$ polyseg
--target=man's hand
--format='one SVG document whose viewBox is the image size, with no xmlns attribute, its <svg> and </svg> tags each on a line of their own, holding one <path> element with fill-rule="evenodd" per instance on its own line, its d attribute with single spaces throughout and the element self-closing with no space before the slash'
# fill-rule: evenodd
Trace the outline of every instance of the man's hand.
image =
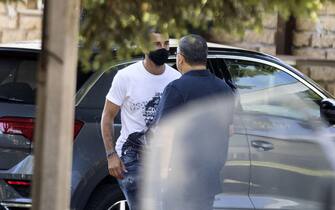
<svg viewBox="0 0 335 210">
<path fill-rule="evenodd" d="M 124 172 L 126 172 L 126 169 L 122 161 L 117 154 L 115 154 L 113 155 L 107 159 L 108 161 L 108 166 L 109 174 L 114 177 L 118 179 L 123 179 L 124 177 Z"/>
</svg>

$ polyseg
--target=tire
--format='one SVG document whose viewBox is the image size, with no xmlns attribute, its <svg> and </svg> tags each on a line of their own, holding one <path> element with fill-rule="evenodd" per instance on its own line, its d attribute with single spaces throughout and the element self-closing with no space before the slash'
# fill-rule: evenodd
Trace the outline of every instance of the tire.
<svg viewBox="0 0 335 210">
<path fill-rule="evenodd" d="M 85 208 L 85 210 L 128 210 L 128 205 L 127 207 L 126 202 L 122 192 L 117 185 L 115 185 L 107 183 L 100 186 L 98 186 L 98 188 L 94 190 Z"/>
</svg>

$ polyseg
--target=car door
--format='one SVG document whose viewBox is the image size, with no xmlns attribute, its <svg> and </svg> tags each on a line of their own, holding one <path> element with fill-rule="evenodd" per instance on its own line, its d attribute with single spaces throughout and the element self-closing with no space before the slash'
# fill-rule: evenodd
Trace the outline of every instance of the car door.
<svg viewBox="0 0 335 210">
<path fill-rule="evenodd" d="M 249 194 L 251 200 L 256 209 L 322 209 L 325 197 L 326 187 L 331 181 L 333 174 L 324 152 L 318 141 L 321 137 L 316 131 L 321 122 L 319 102 L 322 98 L 319 92 L 290 72 L 275 64 L 260 60 L 241 57 L 242 58 L 226 59 L 225 61 L 229 70 L 232 74 L 240 95 L 240 102 L 243 112 L 243 122 L 246 127 L 251 154 L 251 182 Z"/>
<path fill-rule="evenodd" d="M 221 172 L 221 179 L 222 187 L 221 185 L 222 192 L 216 195 L 213 206 L 214 210 L 242 209 L 245 210 L 254 209 L 249 197 L 250 173 L 250 157 L 249 144 L 247 139 L 245 126 L 244 126 L 239 113 L 238 108 L 234 117 L 234 132 L 229 140 L 229 144 L 227 160 Z M 228 74 L 224 60 L 214 57 L 210 57 L 208 60 L 208 67 L 211 71 L 214 74 L 219 78 L 227 80 L 231 76 Z M 226 150 L 222 149 L 223 153 Z"/>
<path fill-rule="evenodd" d="M 228 154 L 226 163 L 221 172 L 221 186 L 222 192 L 216 195 L 214 200 L 213 209 L 216 210 L 226 210 L 231 209 L 250 210 L 254 208 L 249 197 L 250 173 L 250 155 L 247 138 L 244 127 L 242 124 L 241 119 L 237 116 L 235 116 L 234 121 L 234 134 L 230 137 L 229 141 Z"/>
</svg>

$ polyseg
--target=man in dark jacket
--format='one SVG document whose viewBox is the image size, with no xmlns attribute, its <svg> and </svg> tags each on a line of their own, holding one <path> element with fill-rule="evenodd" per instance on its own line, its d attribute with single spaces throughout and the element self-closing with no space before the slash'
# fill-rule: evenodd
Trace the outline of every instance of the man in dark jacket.
<svg viewBox="0 0 335 210">
<path fill-rule="evenodd" d="M 183 74 L 182 77 L 170 83 L 165 89 L 161 100 L 159 106 L 156 118 L 157 122 L 171 112 L 182 107 L 184 105 L 194 101 L 212 96 L 218 96 L 216 95 L 225 96 L 231 98 L 233 97 L 233 89 L 224 81 L 218 78 L 206 69 L 207 58 L 208 50 L 206 40 L 198 35 L 189 35 L 182 38 L 179 43 L 177 50 L 176 64 L 179 71 Z"/>
<path fill-rule="evenodd" d="M 188 123 L 188 127 L 194 127 L 189 131 L 184 131 L 183 138 L 177 140 L 183 143 L 176 142 L 182 149 L 183 161 L 172 157 L 170 168 L 169 180 L 179 180 L 178 189 L 172 189 L 177 186 L 173 184 L 167 184 L 165 201 L 166 209 L 173 210 L 207 210 L 212 209 L 214 196 L 220 192 L 220 170 L 222 169 L 226 159 L 228 147 L 228 140 L 233 121 L 234 105 L 234 90 L 225 81 L 218 78 L 206 69 L 208 49 L 206 40 L 200 36 L 196 35 L 189 35 L 182 38 L 179 43 L 177 50 L 176 64 L 179 71 L 183 74 L 182 77 L 168 84 L 163 93 L 163 95 L 158 107 L 156 119 L 156 125 L 164 118 L 189 105 L 204 99 L 215 102 L 220 98 L 225 102 L 221 104 L 222 109 L 217 110 L 219 115 L 225 118 L 224 123 L 219 124 L 220 136 L 211 136 L 210 129 L 206 132 L 197 132 L 204 126 L 212 124 L 211 119 L 207 119 L 208 123 L 196 121 Z M 180 171 L 185 169 L 173 166 L 184 164 L 187 171 L 185 177 L 180 177 Z M 171 157 L 181 156 L 172 152 Z M 176 117 L 180 116 L 179 111 Z M 201 107 L 203 110 L 207 107 Z M 182 130 L 180 127 L 176 129 Z"/>
</svg>

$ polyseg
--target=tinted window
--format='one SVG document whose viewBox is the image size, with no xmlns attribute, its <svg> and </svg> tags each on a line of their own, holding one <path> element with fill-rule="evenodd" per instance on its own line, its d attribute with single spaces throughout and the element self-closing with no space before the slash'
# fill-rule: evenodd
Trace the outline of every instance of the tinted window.
<svg viewBox="0 0 335 210">
<path fill-rule="evenodd" d="M 35 100 L 37 92 L 37 87 L 36 80 L 37 76 L 38 58 L 38 54 L 30 52 L 0 52 L 0 100 L 8 102 L 30 104 L 35 104 Z M 84 72 L 80 70 L 80 65 L 79 63 L 77 74 L 77 90 L 82 86 L 92 73 L 91 71 Z"/>
<path fill-rule="evenodd" d="M 240 102 L 243 110 L 251 112 L 259 112 L 267 114 L 289 117 L 300 119 L 320 119 L 319 103 L 322 98 L 302 83 L 287 73 L 274 67 L 258 63 L 238 60 L 226 60 L 227 66 L 233 77 L 233 79 L 240 93 Z"/>
<path fill-rule="evenodd" d="M 36 75 L 37 61 L 29 59 L 17 57 L 2 56 L 0 59 L 0 98 L 3 100 L 7 100 L 13 102 L 32 104 L 35 102 L 36 90 Z"/>
<path fill-rule="evenodd" d="M 105 72 L 96 72 L 83 86 L 78 92 L 76 98 L 77 101 L 83 98 L 81 102 L 80 101 L 80 106 L 88 108 L 95 108 L 102 109 L 104 105 L 105 101 L 105 97 L 107 94 L 111 86 L 113 79 L 117 72 L 119 70 L 125 67 L 130 64 L 124 64 L 113 67 Z"/>
</svg>

